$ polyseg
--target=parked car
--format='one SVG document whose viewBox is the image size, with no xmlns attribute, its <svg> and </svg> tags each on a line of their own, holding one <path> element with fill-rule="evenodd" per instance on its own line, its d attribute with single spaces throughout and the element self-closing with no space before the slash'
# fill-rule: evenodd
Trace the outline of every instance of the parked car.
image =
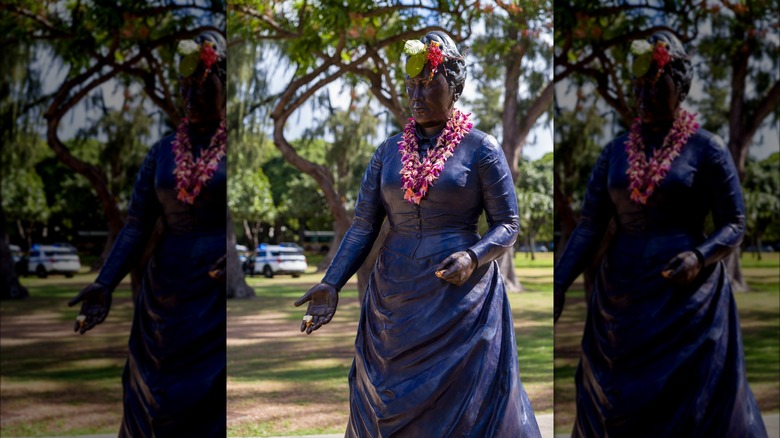
<svg viewBox="0 0 780 438">
<path fill-rule="evenodd" d="M 254 266 L 254 272 L 262 273 L 266 278 L 271 278 L 275 275 L 291 275 L 296 278 L 303 274 L 308 267 L 306 258 L 301 249 L 286 247 L 279 245 L 273 245 L 261 244 L 256 251 Z"/>
<path fill-rule="evenodd" d="M 53 245 L 40 245 L 34 244 L 31 249 L 27 258 L 26 274 L 34 273 L 40 278 L 45 278 L 51 274 L 63 274 L 68 278 L 73 277 L 81 268 L 80 259 L 76 250 L 70 245 L 65 246 Z"/>
<path fill-rule="evenodd" d="M 533 248 L 534 252 L 537 252 L 542 253 L 549 252 L 549 250 L 545 245 L 541 244 L 536 244 Z M 519 252 L 530 252 L 530 246 L 523 244 L 521 244 L 518 249 Z"/>
<path fill-rule="evenodd" d="M 762 245 L 760 246 L 750 245 L 745 248 L 744 252 L 774 252 L 775 250 L 769 245 Z"/>
<path fill-rule="evenodd" d="M 288 248 L 292 248 L 300 250 L 302 253 L 305 249 L 300 245 L 294 242 L 282 242 L 278 244 L 280 246 Z"/>
</svg>

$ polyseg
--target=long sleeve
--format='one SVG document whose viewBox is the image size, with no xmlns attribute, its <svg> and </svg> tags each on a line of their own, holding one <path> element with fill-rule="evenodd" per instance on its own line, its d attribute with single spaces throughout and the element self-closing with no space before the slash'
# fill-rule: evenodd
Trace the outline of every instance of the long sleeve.
<svg viewBox="0 0 780 438">
<path fill-rule="evenodd" d="M 469 249 L 476 255 L 480 267 L 502 256 L 515 242 L 519 229 L 519 219 L 516 193 L 511 174 L 506 158 L 500 146 L 492 136 L 485 136 L 479 150 L 479 176 L 481 184 L 484 206 L 488 221 L 489 229 L 481 239 Z"/>
<path fill-rule="evenodd" d="M 386 212 L 381 200 L 380 192 L 382 164 L 382 154 L 386 147 L 386 140 L 377 150 L 373 156 L 363 177 L 355 209 L 355 214 L 352 224 L 343 239 L 335 256 L 322 281 L 333 286 L 339 291 L 354 274 L 355 274 L 368 255 L 380 231 Z"/>
<path fill-rule="evenodd" d="M 715 230 L 696 249 L 703 257 L 705 266 L 712 264 L 722 259 L 741 243 L 744 233 L 745 215 L 742 195 L 738 175 L 729 152 L 722 140 L 715 135 L 711 135 L 700 169 L 702 177 L 706 180 L 705 186 L 712 203 L 712 213 Z"/>
<path fill-rule="evenodd" d="M 604 148 L 593 170 L 588 183 L 579 221 L 555 267 L 554 274 L 554 287 L 557 293 L 563 293 L 584 269 L 595 253 L 601 241 L 610 220 L 615 215 L 615 208 L 608 191 L 608 177 L 610 157 L 612 149 L 618 143 L 614 140 Z"/>
<path fill-rule="evenodd" d="M 136 178 L 126 221 L 113 246 L 95 282 L 105 285 L 113 291 L 121 280 L 138 260 L 143 251 L 152 230 L 161 213 L 161 208 L 156 195 L 154 184 L 157 165 L 157 155 L 161 146 L 161 142 L 157 142 L 152 148 L 146 157 Z"/>
</svg>

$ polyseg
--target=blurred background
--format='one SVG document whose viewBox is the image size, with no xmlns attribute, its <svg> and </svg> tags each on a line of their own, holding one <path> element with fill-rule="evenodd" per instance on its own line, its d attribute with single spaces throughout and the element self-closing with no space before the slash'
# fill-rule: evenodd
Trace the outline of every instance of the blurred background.
<svg viewBox="0 0 780 438">
<path fill-rule="evenodd" d="M 172 132 L 181 117 L 176 53 L 177 41 L 193 38 L 203 31 L 225 29 L 225 2 L 216 1 L 41 1 L 13 0 L 0 3 L 0 45 L 3 55 L 0 89 L 0 294 L 0 425 L 1 436 L 53 436 L 103 433 L 116 435 L 121 417 L 121 373 L 125 362 L 137 275 L 128 276 L 115 292 L 111 313 L 105 323 L 83 337 L 72 332 L 77 309 L 66 308 L 66 302 L 93 280 L 124 221 L 133 183 L 141 162 L 154 142 Z"/>
<path fill-rule="evenodd" d="M 780 112 L 780 66 L 779 3 L 775 0 L 737 2 L 715 0 L 650 2 L 556 0 L 554 13 L 555 115 L 555 239 L 557 248 L 561 250 L 576 225 L 588 178 L 602 148 L 610 141 L 627 130 L 634 116 L 635 105 L 632 99 L 629 47 L 632 40 L 646 38 L 658 30 L 667 29 L 678 35 L 692 60 L 695 71 L 691 90 L 682 107 L 696 113 L 703 128 L 721 136 L 727 144 L 739 172 L 746 207 L 747 231 L 742 247 L 726 263 L 737 293 L 749 382 L 764 413 L 772 414 L 776 426 L 780 400 L 780 255 L 780 150 L 778 119 Z M 574 375 L 579 358 L 587 295 L 600 260 L 599 257 L 567 293 L 566 308 L 555 328 L 555 433 L 570 433 L 574 419 Z"/>
</svg>

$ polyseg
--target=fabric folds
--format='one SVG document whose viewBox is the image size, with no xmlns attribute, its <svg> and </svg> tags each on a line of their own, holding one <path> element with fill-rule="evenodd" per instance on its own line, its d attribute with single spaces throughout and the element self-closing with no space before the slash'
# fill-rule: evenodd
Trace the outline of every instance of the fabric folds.
<svg viewBox="0 0 780 438">
<path fill-rule="evenodd" d="M 323 281 L 341 288 L 356 271 L 370 249 L 386 216 L 391 230 L 380 251 L 368 284 L 355 343 L 356 355 L 350 375 L 350 417 L 346 435 L 350 437 L 432 436 L 439 437 L 478 437 L 493 436 L 536 437 L 540 435 L 531 405 L 520 381 L 513 323 L 502 277 L 495 262 L 515 241 L 519 222 L 514 187 L 505 157 L 494 138 L 474 129 L 462 141 L 419 206 L 403 199 L 400 176 L 401 162 L 397 147 L 400 135 L 388 139 L 378 148 L 364 176 L 356 207 L 355 219 Z M 470 249 L 478 256 L 479 266 L 465 284 L 459 287 L 435 277 L 435 267 L 451 253 Z M 477 233 L 477 220 L 484 209 L 490 228 L 483 237 Z"/>
<path fill-rule="evenodd" d="M 646 205 L 635 204 L 629 197 L 624 135 L 605 147 L 589 182 L 581 220 L 555 268 L 556 296 L 569 287 L 599 243 L 608 222 L 614 218 L 618 228 L 601 266 L 588 307 L 580 364 L 575 375 L 577 414 L 573 437 L 631 436 L 636 437 L 763 437 L 767 435 L 755 400 L 746 379 L 740 328 L 733 293 L 722 259 L 741 243 L 744 225 L 744 209 L 737 174 L 726 147 L 718 137 L 702 130 L 692 136 Z M 696 250 L 703 255 L 704 267 L 692 283 L 677 286 L 661 276 L 662 269 L 678 253 Z M 711 211 L 715 228 L 709 235 L 704 233 L 705 218 Z M 646 140 L 648 154 L 662 143 L 662 138 Z"/>
<path fill-rule="evenodd" d="M 164 231 L 147 266 L 135 306 L 129 344 L 129 356 L 122 376 L 124 411 L 119 437 L 181 436 L 202 437 L 226 436 L 226 302 L 225 283 L 210 277 L 207 273 L 226 252 L 225 216 L 226 196 L 226 163 L 224 159 L 193 205 L 184 204 L 176 199 L 172 143 L 174 136 L 163 139 L 151 149 L 139 173 L 135 184 L 127 221 L 96 281 L 114 289 L 139 256 L 156 221 L 162 217 Z M 196 157 L 202 147 L 208 147 L 209 139 L 193 137 L 192 141 Z"/>
</svg>

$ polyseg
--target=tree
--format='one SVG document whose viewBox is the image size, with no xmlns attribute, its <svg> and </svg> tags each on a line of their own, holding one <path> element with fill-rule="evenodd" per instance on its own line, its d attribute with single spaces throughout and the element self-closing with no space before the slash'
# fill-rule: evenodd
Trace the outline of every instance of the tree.
<svg viewBox="0 0 780 438">
<path fill-rule="evenodd" d="M 761 259 L 762 238 L 766 230 L 774 223 L 780 221 L 780 200 L 777 196 L 780 191 L 780 152 L 776 152 L 768 158 L 759 162 L 749 161 L 747 166 L 743 189 L 746 211 L 746 223 L 747 233 L 753 246 L 757 248 L 757 259 Z"/>
<path fill-rule="evenodd" d="M 475 38 L 473 53 L 478 60 L 475 66 L 478 96 L 473 103 L 479 120 L 477 127 L 487 132 L 494 132 L 500 127 L 500 141 L 515 181 L 525 178 L 519 170 L 523 147 L 532 128 L 538 125 L 545 114 L 550 114 L 553 97 L 553 83 L 551 79 L 552 37 L 552 2 L 548 0 L 539 1 L 532 0 L 515 2 L 496 1 L 495 6 L 487 6 L 489 13 L 484 16 L 485 34 Z M 514 270 L 514 248 L 499 259 L 499 266 L 510 291 L 523 290 Z"/>
<path fill-rule="evenodd" d="M 537 235 L 543 226 L 552 222 L 553 208 L 553 154 L 549 153 L 538 160 L 531 162 L 523 159 L 518 169 L 522 177 L 516 181 L 518 203 L 520 211 L 521 230 L 525 241 L 529 248 L 531 259 L 535 260 L 534 251 Z"/>
<path fill-rule="evenodd" d="M 242 222 L 246 235 L 252 241 L 254 249 L 260 244 L 259 235 L 261 224 L 273 222 L 275 214 L 275 208 L 271 194 L 270 183 L 260 167 L 253 169 L 241 169 L 231 174 L 228 183 L 228 204 L 233 218 Z"/>
<path fill-rule="evenodd" d="M 46 137 L 48 145 L 65 165 L 88 180 L 96 192 L 108 222 L 109 234 L 108 247 L 123 226 L 124 220 L 117 203 L 117 194 L 112 191 L 105 170 L 75 155 L 60 137 L 59 127 L 63 118 L 95 92 L 100 86 L 118 78 L 135 81 L 174 126 L 179 122 L 179 115 L 174 90 L 176 79 L 174 63 L 175 44 L 179 40 L 193 37 L 205 30 L 219 30 L 212 25 L 211 15 L 224 14 L 224 5 L 218 0 L 207 6 L 180 4 L 163 0 L 152 2 L 137 0 L 124 0 L 121 5 L 97 3 L 68 3 L 55 8 L 35 1 L 19 1 L 1 4 L 0 9 L 7 11 L 0 20 L 0 30 L 4 36 L 2 44 L 16 43 L 45 45 L 49 51 L 52 66 L 61 66 L 68 72 L 52 94 L 45 96 L 29 105 L 45 105 Z M 192 25 L 200 20 L 209 24 Z M 134 289 L 139 284 L 134 280 Z"/>
</svg>

